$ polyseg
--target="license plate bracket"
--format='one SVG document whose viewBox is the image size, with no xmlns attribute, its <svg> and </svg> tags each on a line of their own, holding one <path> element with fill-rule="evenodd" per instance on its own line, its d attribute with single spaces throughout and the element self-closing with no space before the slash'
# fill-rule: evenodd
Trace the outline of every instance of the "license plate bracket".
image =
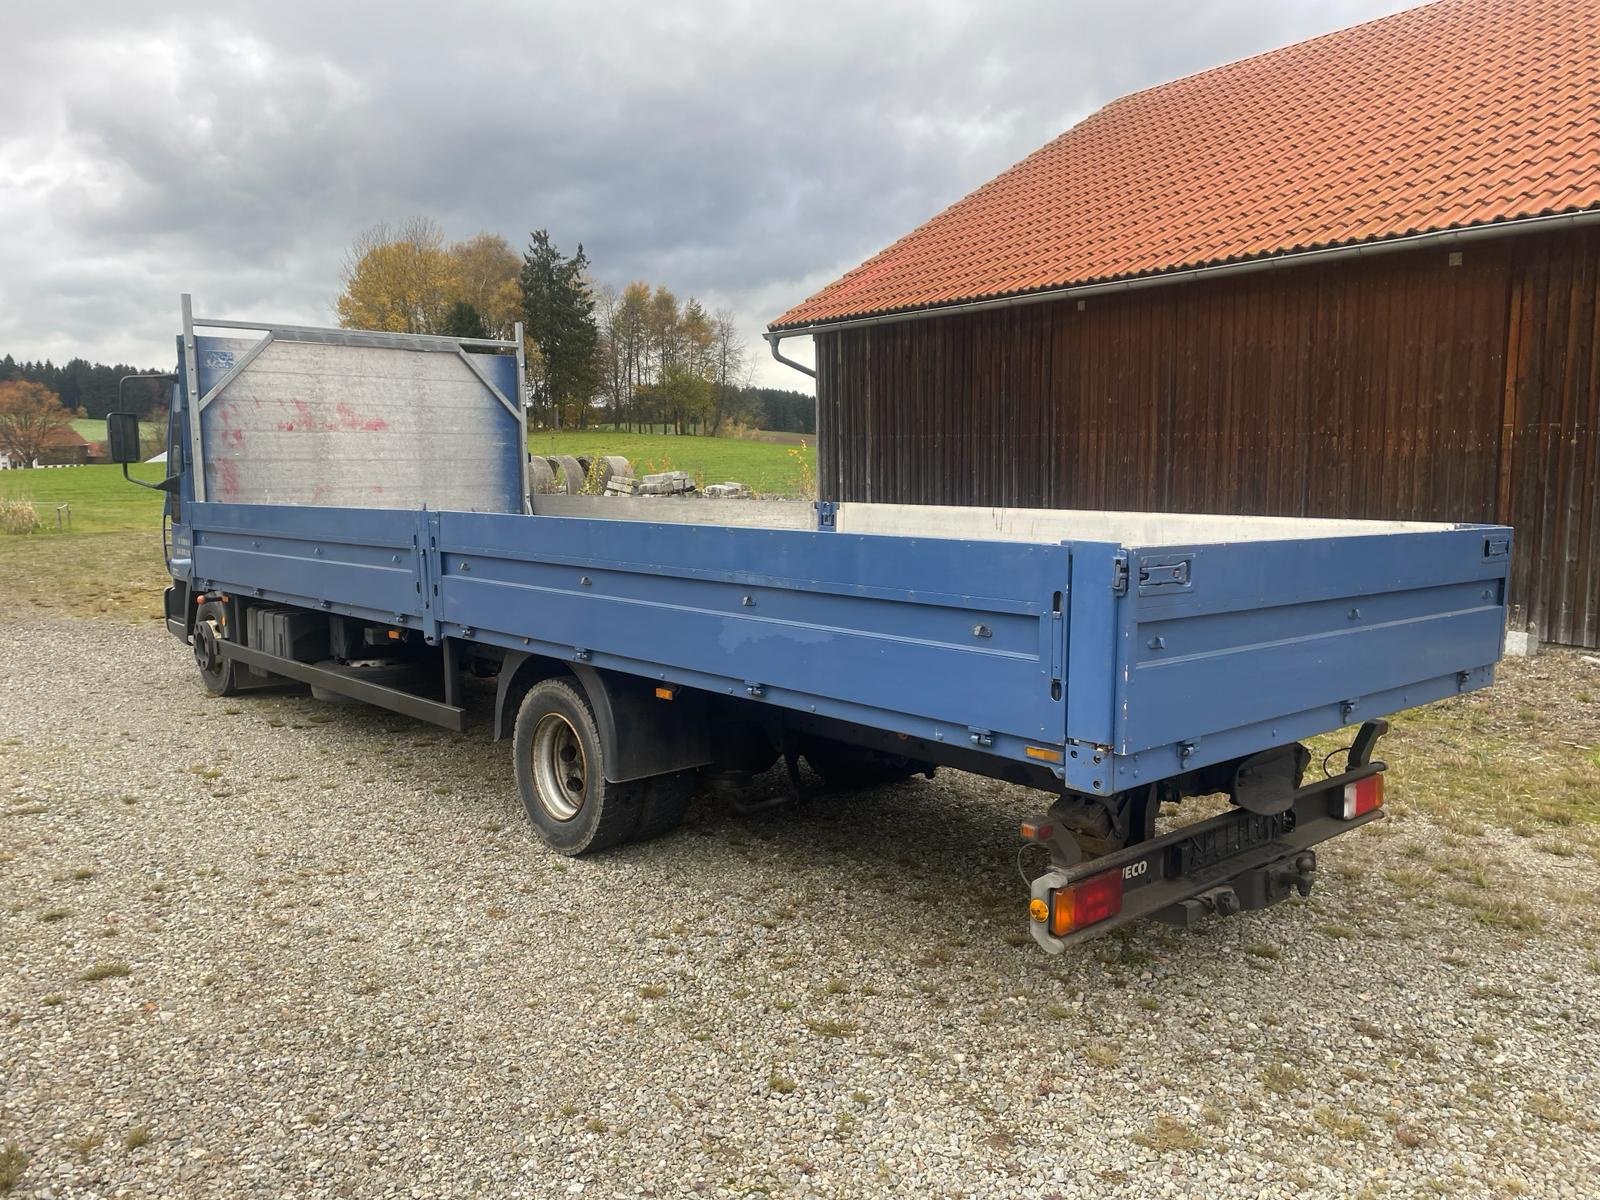
<svg viewBox="0 0 1600 1200">
<path fill-rule="evenodd" d="M 1241 811 L 1229 822 L 1194 832 L 1166 849 L 1163 875 L 1168 879 L 1197 873 L 1226 860 L 1231 860 L 1251 849 L 1280 841 L 1297 827 L 1297 814 L 1292 807 L 1281 813 L 1266 815 Z"/>
</svg>

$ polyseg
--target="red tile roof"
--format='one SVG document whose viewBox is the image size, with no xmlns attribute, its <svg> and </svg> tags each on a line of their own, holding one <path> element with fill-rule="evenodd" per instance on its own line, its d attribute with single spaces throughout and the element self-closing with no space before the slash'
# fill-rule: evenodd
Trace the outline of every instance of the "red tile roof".
<svg viewBox="0 0 1600 1200">
<path fill-rule="evenodd" d="M 1600 206 L 1600 0 L 1444 0 L 1149 89 L 1113 102 L 772 323 L 779 328 L 1144 275 L 1237 260 Z"/>
</svg>

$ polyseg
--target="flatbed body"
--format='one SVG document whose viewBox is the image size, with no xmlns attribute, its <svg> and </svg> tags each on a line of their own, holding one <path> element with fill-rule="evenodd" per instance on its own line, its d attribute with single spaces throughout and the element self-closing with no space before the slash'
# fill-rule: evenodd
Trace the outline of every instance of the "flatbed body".
<svg viewBox="0 0 1600 1200">
<path fill-rule="evenodd" d="M 1490 684 L 1503 640 L 1512 531 L 1496 525 L 537 494 L 530 491 L 520 344 L 194 320 L 185 301 L 169 441 L 169 627 L 193 645 L 208 681 L 236 665 L 246 680 L 301 680 L 460 729 L 462 664 L 499 676 L 496 736 L 522 729 L 517 706 L 531 685 L 562 678 L 587 696 L 607 782 L 684 777 L 733 756 L 750 766 L 750 737 L 779 753 L 853 746 L 902 763 L 952 765 L 1028 784 L 1058 797 L 1050 811 L 1125 859 L 1130 894 L 1159 881 L 1139 911 L 1182 912 L 1229 864 L 1197 866 L 1198 842 L 1135 862 L 1159 799 L 1226 790 L 1241 810 L 1275 818 L 1223 829 L 1239 878 L 1263 870 L 1262 896 L 1310 873 L 1305 848 L 1339 830 L 1341 790 L 1379 772 L 1367 734 L 1342 776 L 1308 785 L 1301 739 L 1386 715 Z M 432 695 L 370 674 L 351 637 L 378 653 L 439 654 L 443 680 Z M 1047 823 L 1035 827 L 1053 862 L 1034 898 L 1067 895 L 1088 869 L 1076 843 Z M 1055 951 L 1077 937 L 1038 914 L 1034 936 Z M 719 752 L 719 733 L 738 725 L 745 743 L 739 756 Z"/>
<path fill-rule="evenodd" d="M 190 590 L 236 594 L 417 629 L 429 644 L 458 639 L 540 654 L 822 716 L 1051 769 L 1069 789 L 1107 794 L 1487 685 L 1504 635 L 1505 530 L 1480 526 L 1138 547 L 1104 539 L 1048 542 L 848 531 L 881 518 L 875 506 L 837 505 L 821 530 L 606 518 L 611 499 L 591 498 L 591 517 L 206 503 L 190 506 Z M 715 502 L 658 500 L 652 506 L 695 505 L 713 523 Z"/>
</svg>

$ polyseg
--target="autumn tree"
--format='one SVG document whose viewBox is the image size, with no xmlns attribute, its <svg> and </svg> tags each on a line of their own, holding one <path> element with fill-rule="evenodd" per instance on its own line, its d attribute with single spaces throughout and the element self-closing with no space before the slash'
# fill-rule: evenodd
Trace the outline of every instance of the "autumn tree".
<svg viewBox="0 0 1600 1200">
<path fill-rule="evenodd" d="M 515 323 L 522 319 L 522 297 L 520 283 L 521 260 L 509 242 L 500 235 L 482 233 L 448 247 L 449 275 L 447 290 L 453 304 L 468 304 L 479 316 L 487 337 L 507 339 L 513 337 Z"/>
<path fill-rule="evenodd" d="M 626 359 L 616 350 L 615 343 L 623 293 L 610 285 L 601 283 L 594 288 L 595 313 L 598 336 L 595 357 L 595 367 L 600 403 L 614 426 L 620 428 L 625 419 L 632 388 L 626 374 Z"/>
<path fill-rule="evenodd" d="M 358 236 L 348 250 L 342 273 L 344 288 L 335 305 L 340 324 L 345 327 L 407 333 L 438 333 L 453 298 L 451 292 L 451 259 L 441 227 L 429 218 L 415 216 L 397 230 L 380 223 Z"/>
<path fill-rule="evenodd" d="M 668 369 L 681 359 L 683 342 L 681 331 L 682 315 L 677 297 L 664 286 L 656 286 L 646 316 L 646 369 L 652 380 L 659 381 Z"/>
<path fill-rule="evenodd" d="M 70 415 L 52 391 L 40 383 L 26 380 L 13 380 L 0 384 L 0 450 L 13 460 L 28 464 L 39 457 L 60 433 L 70 428 Z"/>
<path fill-rule="evenodd" d="M 751 384 L 752 364 L 733 315 L 725 310 L 713 315 L 694 297 L 681 301 L 669 288 L 635 281 L 619 291 L 603 287 L 597 290 L 600 339 L 597 354 L 599 395 L 610 419 L 619 426 L 667 423 L 677 432 L 720 433 L 727 421 L 756 419 L 762 406 Z M 687 382 L 692 375 L 705 383 L 705 390 Z"/>
<path fill-rule="evenodd" d="M 595 299 L 587 275 L 588 261 L 581 243 L 572 257 L 564 257 L 544 229 L 532 233 L 520 275 L 526 335 L 539 351 L 539 374 L 535 383 L 558 423 L 567 411 L 581 428 L 587 424 L 590 404 L 599 383 L 596 365 L 599 334 L 595 316 Z"/>
</svg>

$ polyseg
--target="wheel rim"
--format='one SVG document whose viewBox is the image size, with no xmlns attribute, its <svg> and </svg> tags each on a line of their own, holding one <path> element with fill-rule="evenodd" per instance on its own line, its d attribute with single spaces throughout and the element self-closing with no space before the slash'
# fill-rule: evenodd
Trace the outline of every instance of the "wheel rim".
<svg viewBox="0 0 1600 1200">
<path fill-rule="evenodd" d="M 208 619 L 197 623 L 193 640 L 193 651 L 198 668 L 203 674 L 210 675 L 216 674 L 220 665 L 220 655 L 217 644 L 218 639 L 215 623 Z"/>
<path fill-rule="evenodd" d="M 530 749 L 536 794 L 541 806 L 556 821 L 564 822 L 573 819 L 582 807 L 586 793 L 587 763 L 582 742 L 575 727 L 562 714 L 551 712 L 541 717 L 535 728 Z"/>
</svg>

